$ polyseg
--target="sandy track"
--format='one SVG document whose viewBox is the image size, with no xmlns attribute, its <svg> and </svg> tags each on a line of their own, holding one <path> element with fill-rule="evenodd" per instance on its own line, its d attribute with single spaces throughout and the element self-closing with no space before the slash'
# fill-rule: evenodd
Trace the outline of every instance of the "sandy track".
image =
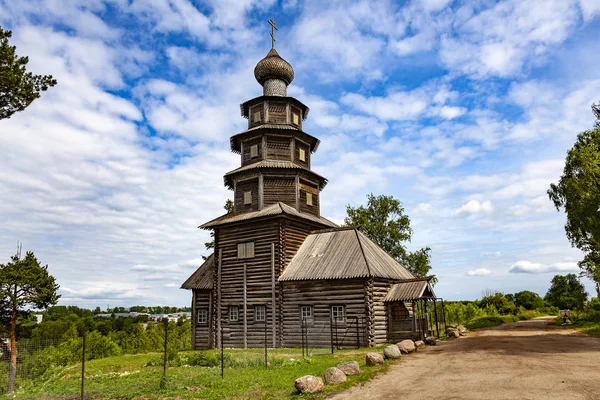
<svg viewBox="0 0 600 400">
<path fill-rule="evenodd" d="M 467 337 L 442 343 L 403 358 L 401 362 L 391 367 L 388 373 L 364 385 L 327 397 L 332 400 L 353 399 L 400 399 L 405 400 L 428 399 L 528 399 L 595 400 L 600 399 L 600 339 L 583 335 L 573 330 L 550 324 L 550 318 L 539 318 L 505 325 L 472 333 Z"/>
</svg>

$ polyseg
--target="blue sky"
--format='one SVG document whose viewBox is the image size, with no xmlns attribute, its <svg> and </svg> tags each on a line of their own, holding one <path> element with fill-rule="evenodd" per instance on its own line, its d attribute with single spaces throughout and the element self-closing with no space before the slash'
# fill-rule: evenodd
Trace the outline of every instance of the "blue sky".
<svg viewBox="0 0 600 400">
<path fill-rule="evenodd" d="M 294 68 L 297 76 L 287 92 L 312 108 L 304 129 L 323 141 L 313 160 L 314 170 L 330 179 L 321 199 L 323 215 L 341 223 L 347 204 L 364 204 L 366 193 L 391 194 L 402 201 L 415 229 L 411 249 L 430 245 L 438 295 L 447 299 L 476 299 L 484 288 L 512 292 L 528 289 L 544 294 L 554 273 L 576 272 L 581 254 L 570 246 L 564 234 L 564 215 L 553 209 L 545 191 L 561 174 L 565 155 L 579 132 L 594 126 L 590 105 L 600 99 L 597 40 L 600 35 L 600 3 L 596 0 L 522 1 L 330 1 L 198 1 L 194 0 L 0 1 L 0 25 L 11 30 L 19 54 L 29 55 L 31 71 L 54 75 L 60 83 L 24 112 L 0 122 L 0 257 L 7 262 L 19 241 L 46 263 L 61 285 L 62 303 L 93 307 L 145 304 L 189 305 L 190 294 L 177 288 L 199 264 L 209 234 L 195 227 L 222 213 L 222 203 L 233 195 L 223 187 L 222 175 L 239 164 L 239 157 L 229 152 L 229 137 L 245 128 L 246 121 L 239 116 L 239 104 L 262 93 L 252 69 L 271 47 L 267 19 L 275 18 L 278 26 L 276 49 Z"/>
</svg>

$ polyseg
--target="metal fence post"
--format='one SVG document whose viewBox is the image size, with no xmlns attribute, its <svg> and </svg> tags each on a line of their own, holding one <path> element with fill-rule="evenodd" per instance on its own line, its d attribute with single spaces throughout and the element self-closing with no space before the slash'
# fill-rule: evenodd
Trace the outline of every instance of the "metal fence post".
<svg viewBox="0 0 600 400">
<path fill-rule="evenodd" d="M 84 398 L 85 388 L 85 362 L 86 356 L 85 358 L 86 346 L 86 334 L 87 333 L 83 332 L 82 341 L 82 360 L 81 381 L 81 397 L 80 395 L 81 400 L 85 399 Z"/>
<path fill-rule="evenodd" d="M 303 359 L 305 356 L 305 347 L 304 336 L 305 320 L 303 317 L 301 320 L 301 339 L 302 355 Z"/>
<path fill-rule="evenodd" d="M 357 315 L 356 320 L 356 341 L 357 349 L 361 348 L 360 347 L 359 327 L 359 318 Z"/>
<path fill-rule="evenodd" d="M 436 302 L 437 304 L 437 299 L 434 299 L 434 307 L 435 321 L 437 337 L 439 338 L 440 336 L 439 329 L 438 316 Z"/>
<path fill-rule="evenodd" d="M 330 320 L 330 340 L 331 350 L 331 354 L 334 354 L 334 347 L 333 330 L 333 317 L 331 317 Z"/>
<path fill-rule="evenodd" d="M 264 351 L 265 363 L 265 367 L 268 367 L 268 363 L 267 346 L 267 317 L 265 314 L 264 333 Z"/>
<path fill-rule="evenodd" d="M 164 321 L 165 332 L 164 337 L 164 342 L 163 363 L 163 375 L 161 379 L 160 386 L 161 389 L 164 389 L 166 387 L 166 383 L 167 361 L 167 355 L 168 333 L 168 322 L 169 322 L 167 318 L 165 318 Z"/>
<path fill-rule="evenodd" d="M 221 358 L 221 377 L 224 377 L 224 351 L 223 332 L 223 325 L 221 324 L 220 330 Z"/>
<path fill-rule="evenodd" d="M 338 318 L 334 317 L 335 327 L 335 335 L 336 349 L 339 350 L 340 348 L 339 349 L 338 332 L 337 319 Z"/>
</svg>

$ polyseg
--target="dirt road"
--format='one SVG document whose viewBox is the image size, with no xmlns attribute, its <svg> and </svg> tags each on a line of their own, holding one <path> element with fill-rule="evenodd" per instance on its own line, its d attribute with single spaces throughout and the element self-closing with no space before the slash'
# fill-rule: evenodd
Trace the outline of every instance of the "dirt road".
<svg viewBox="0 0 600 400">
<path fill-rule="evenodd" d="M 550 324 L 550 318 L 539 318 L 471 333 L 468 337 L 444 342 L 403 358 L 401 362 L 391 367 L 388 373 L 362 386 L 328 397 L 332 400 L 357 399 L 361 400 L 382 399 L 414 400 L 419 399 L 528 399 L 595 400 L 600 399 L 600 339 L 586 336 L 575 331 Z"/>
</svg>

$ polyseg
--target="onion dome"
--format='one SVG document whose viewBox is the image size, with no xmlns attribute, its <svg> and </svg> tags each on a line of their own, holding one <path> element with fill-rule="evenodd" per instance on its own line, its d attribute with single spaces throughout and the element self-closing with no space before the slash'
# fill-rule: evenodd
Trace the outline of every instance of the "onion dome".
<svg viewBox="0 0 600 400">
<path fill-rule="evenodd" d="M 254 70 L 254 74 L 257 81 L 263 86 L 265 95 L 272 95 L 285 96 L 285 90 L 289 84 L 293 81 L 294 75 L 294 71 L 292 67 L 289 63 L 279 56 L 276 50 L 272 48 L 267 55 L 267 56 L 258 62 Z"/>
</svg>

